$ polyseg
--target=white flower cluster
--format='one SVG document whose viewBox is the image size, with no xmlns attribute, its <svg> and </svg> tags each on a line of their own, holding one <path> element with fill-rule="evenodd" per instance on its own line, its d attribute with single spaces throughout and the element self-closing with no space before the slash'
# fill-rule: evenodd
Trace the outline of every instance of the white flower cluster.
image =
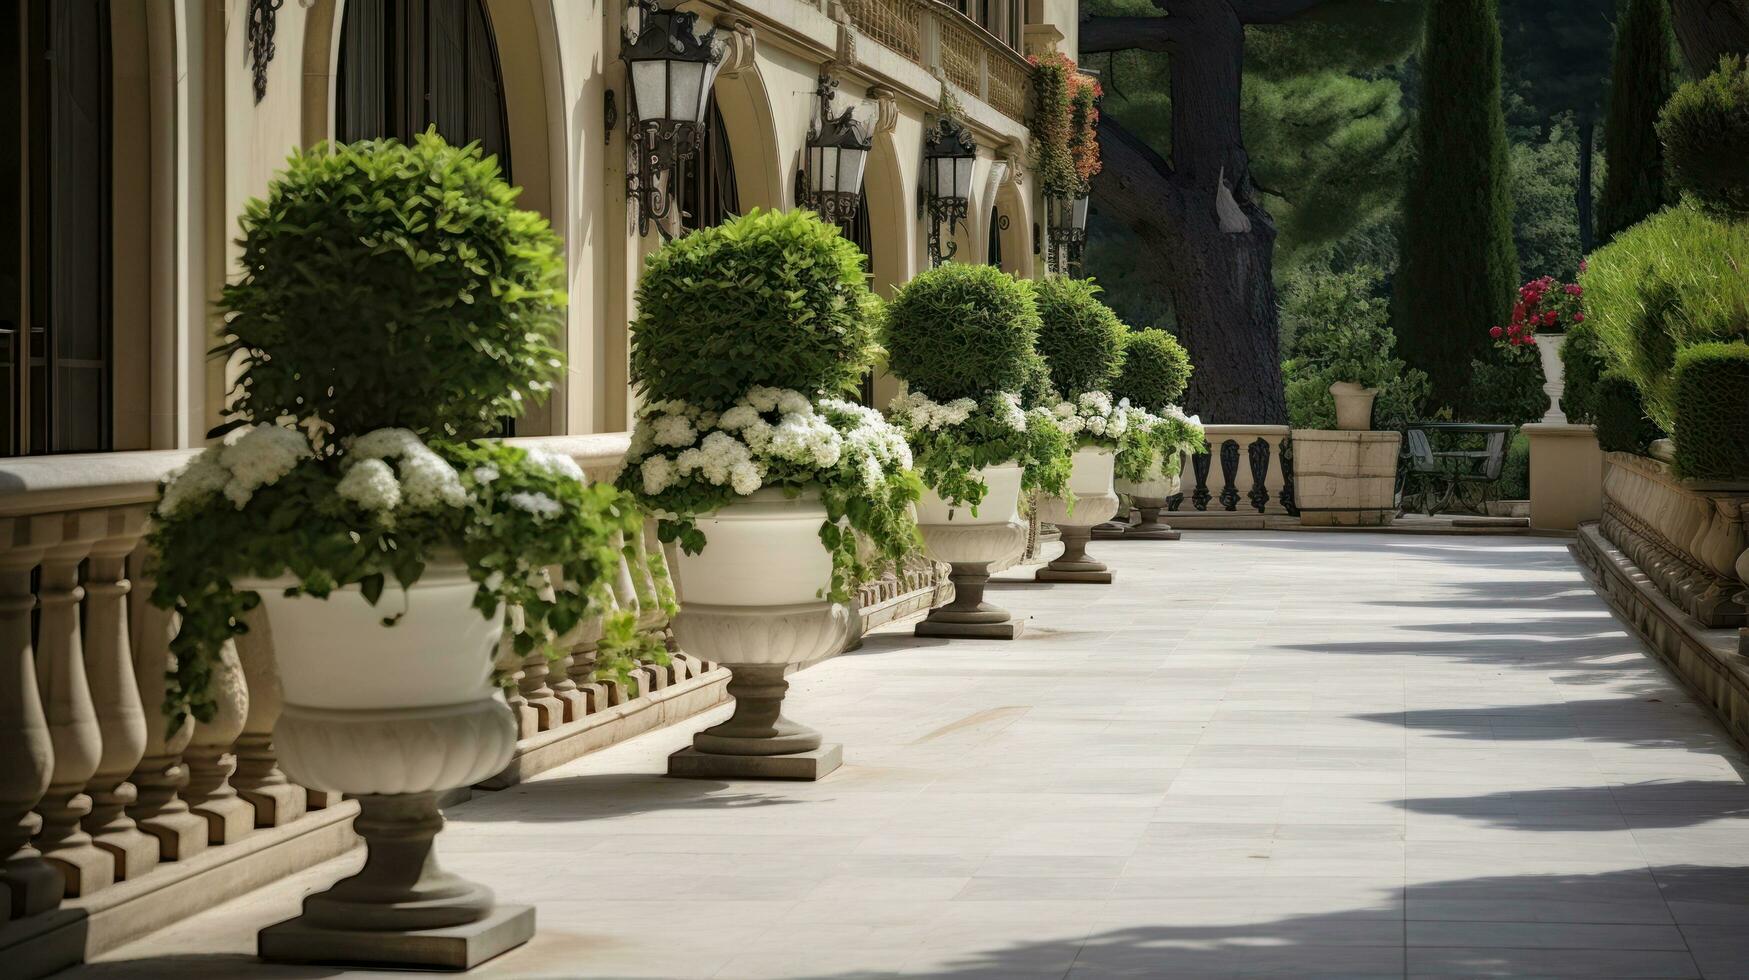
<svg viewBox="0 0 1749 980">
<path fill-rule="evenodd" d="M 220 491 L 238 509 L 243 508 L 261 487 L 271 485 L 289 473 L 303 460 L 313 456 L 308 440 L 302 432 L 265 423 L 237 431 L 224 445 L 210 447 L 184 468 L 170 477 L 158 509 L 161 516 L 173 517 L 191 505 L 202 503 Z"/>
<path fill-rule="evenodd" d="M 889 405 L 889 416 L 893 423 L 912 433 L 939 431 L 964 424 L 981 407 L 975 399 L 962 398 L 946 403 L 937 402 L 919 392 L 905 392 L 896 397 Z M 1011 393 L 998 393 L 989 404 L 989 409 L 998 420 L 1014 431 L 1026 431 L 1027 420 L 1018 395 Z"/>
<path fill-rule="evenodd" d="M 467 493 L 453 467 L 429 448 L 409 429 L 387 428 L 372 431 L 352 441 L 346 449 L 347 470 L 336 487 L 337 494 L 367 510 L 386 513 L 405 503 L 414 510 L 428 511 L 446 507 L 461 507 L 467 503 Z"/>
<path fill-rule="evenodd" d="M 1066 435 L 1076 440 L 1115 444 L 1130 427 L 1133 410 L 1126 398 L 1114 405 L 1109 394 L 1102 392 L 1089 392 L 1080 395 L 1075 401 L 1061 401 L 1051 410 L 1058 426 Z"/>
<path fill-rule="evenodd" d="M 628 460 L 637 460 L 644 493 L 653 496 L 695 478 L 716 486 L 728 486 L 743 497 L 761 488 L 773 464 L 786 463 L 823 474 L 848 469 L 870 489 L 878 486 L 892 469 L 911 466 L 910 450 L 902 434 L 871 409 L 838 399 L 822 399 L 816 404 L 799 391 L 754 386 L 732 406 L 718 415 L 677 400 L 651 402 L 641 407 Z"/>
</svg>

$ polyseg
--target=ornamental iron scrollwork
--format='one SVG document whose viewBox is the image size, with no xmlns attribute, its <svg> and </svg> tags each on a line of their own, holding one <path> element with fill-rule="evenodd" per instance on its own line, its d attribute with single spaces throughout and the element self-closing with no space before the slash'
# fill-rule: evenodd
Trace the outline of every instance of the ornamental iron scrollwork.
<svg viewBox="0 0 1749 980">
<path fill-rule="evenodd" d="M 1270 500 L 1270 493 L 1266 483 L 1271 453 L 1270 443 L 1265 439 L 1260 437 L 1247 447 L 1249 468 L 1253 483 L 1248 495 L 1249 502 L 1259 514 L 1265 513 Z"/>
<path fill-rule="evenodd" d="M 1223 509 L 1230 512 L 1236 511 L 1240 497 L 1236 484 L 1240 452 L 1239 445 L 1235 440 L 1229 439 L 1223 442 L 1220 448 L 1220 454 L 1223 485 L 1219 498 Z"/>
<path fill-rule="evenodd" d="M 250 0 L 246 30 L 246 41 L 252 74 L 254 101 L 258 104 L 263 100 L 267 89 L 267 69 L 276 54 L 275 38 L 277 13 L 283 4 L 283 0 Z"/>
</svg>

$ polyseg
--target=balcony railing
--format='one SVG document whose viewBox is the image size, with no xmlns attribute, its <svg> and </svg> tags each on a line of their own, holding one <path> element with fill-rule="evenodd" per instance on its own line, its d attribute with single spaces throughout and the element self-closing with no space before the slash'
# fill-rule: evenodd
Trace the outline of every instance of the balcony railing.
<svg viewBox="0 0 1749 980">
<path fill-rule="evenodd" d="M 948 81 L 1016 121 L 1024 121 L 1028 100 L 1030 66 L 1020 54 L 963 13 L 938 0 L 840 0 L 858 31 L 926 69 L 939 69 Z"/>
<path fill-rule="evenodd" d="M 1291 460 L 1284 459 L 1284 445 L 1291 431 L 1288 426 L 1264 425 L 1206 425 L 1207 451 L 1189 456 L 1181 470 L 1181 491 L 1169 499 L 1169 510 L 1185 518 L 1199 514 L 1245 516 L 1261 518 L 1294 514 Z"/>
</svg>

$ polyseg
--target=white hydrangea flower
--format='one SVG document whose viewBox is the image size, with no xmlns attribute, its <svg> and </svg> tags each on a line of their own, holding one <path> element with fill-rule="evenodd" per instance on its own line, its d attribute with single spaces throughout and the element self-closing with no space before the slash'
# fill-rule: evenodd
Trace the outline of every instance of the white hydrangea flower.
<svg viewBox="0 0 1749 980">
<path fill-rule="evenodd" d="M 675 482 L 676 469 L 672 460 L 665 456 L 658 455 L 648 457 L 641 463 L 640 470 L 645 493 L 653 496 L 662 493 Z"/>
<path fill-rule="evenodd" d="M 391 511 L 401 502 L 402 490 L 390 466 L 380 459 L 366 458 L 356 460 L 336 486 L 336 493 L 342 498 L 351 501 L 366 510 L 384 513 Z"/>
<path fill-rule="evenodd" d="M 698 432 L 687 417 L 679 415 L 662 415 L 654 419 L 650 426 L 652 438 L 657 445 L 666 447 L 681 448 L 692 445 L 697 440 Z"/>
<path fill-rule="evenodd" d="M 777 408 L 781 392 L 777 389 L 761 386 L 756 386 L 749 389 L 742 400 L 761 413 L 773 411 Z"/>
<path fill-rule="evenodd" d="M 745 496 L 751 494 L 761 488 L 763 481 L 758 468 L 750 462 L 734 464 L 730 469 L 730 485 L 737 494 Z"/>
<path fill-rule="evenodd" d="M 313 455 L 306 437 L 300 431 L 263 423 L 244 430 L 241 436 L 221 449 L 217 462 L 232 474 L 224 489 L 224 494 L 239 509 L 246 505 L 258 488 L 272 484 L 292 471 L 300 461 Z"/>
<path fill-rule="evenodd" d="M 434 452 L 419 443 L 405 450 L 398 463 L 397 468 L 405 498 L 412 507 L 419 510 L 432 510 L 442 507 L 463 507 L 467 501 L 467 493 L 453 467 Z"/>
<path fill-rule="evenodd" d="M 519 492 L 510 495 L 507 499 L 511 506 L 539 518 L 549 518 L 558 516 L 563 510 L 562 505 L 547 494 L 538 492 Z"/>
<path fill-rule="evenodd" d="M 372 431 L 355 439 L 348 448 L 348 454 L 355 457 L 380 459 L 399 456 L 413 447 L 423 448 L 424 444 L 412 431 L 404 428 L 385 428 Z"/>
<path fill-rule="evenodd" d="M 500 478 L 501 474 L 497 468 L 487 465 L 483 465 L 475 468 L 472 472 L 473 477 L 477 483 L 484 484 L 488 484 Z"/>
<path fill-rule="evenodd" d="M 808 397 L 797 391 L 785 389 L 779 392 L 777 406 L 777 410 L 784 414 L 798 414 L 809 413 L 813 411 L 813 407 Z"/>
<path fill-rule="evenodd" d="M 527 452 L 529 462 L 549 475 L 581 481 L 585 478 L 581 468 L 571 456 L 538 448 L 530 448 Z"/>
<path fill-rule="evenodd" d="M 231 472 L 218 463 L 219 451 L 210 447 L 168 478 L 158 510 L 159 515 L 168 518 L 175 517 L 186 508 L 203 502 L 222 490 L 231 479 Z"/>
<path fill-rule="evenodd" d="M 738 431 L 761 421 L 759 412 L 749 404 L 741 402 L 722 413 L 717 422 L 719 428 L 731 432 Z"/>
</svg>

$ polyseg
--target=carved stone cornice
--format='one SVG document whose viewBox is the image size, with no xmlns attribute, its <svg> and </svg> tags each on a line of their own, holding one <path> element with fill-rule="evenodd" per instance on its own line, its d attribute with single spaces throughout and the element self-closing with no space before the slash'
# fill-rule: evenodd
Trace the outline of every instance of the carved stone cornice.
<svg viewBox="0 0 1749 980">
<path fill-rule="evenodd" d="M 757 40 L 754 26 L 743 18 L 726 13 L 717 15 L 713 23 L 722 33 L 722 39 L 725 46 L 725 55 L 718 77 L 731 77 L 752 67 L 755 61 Z"/>
</svg>

